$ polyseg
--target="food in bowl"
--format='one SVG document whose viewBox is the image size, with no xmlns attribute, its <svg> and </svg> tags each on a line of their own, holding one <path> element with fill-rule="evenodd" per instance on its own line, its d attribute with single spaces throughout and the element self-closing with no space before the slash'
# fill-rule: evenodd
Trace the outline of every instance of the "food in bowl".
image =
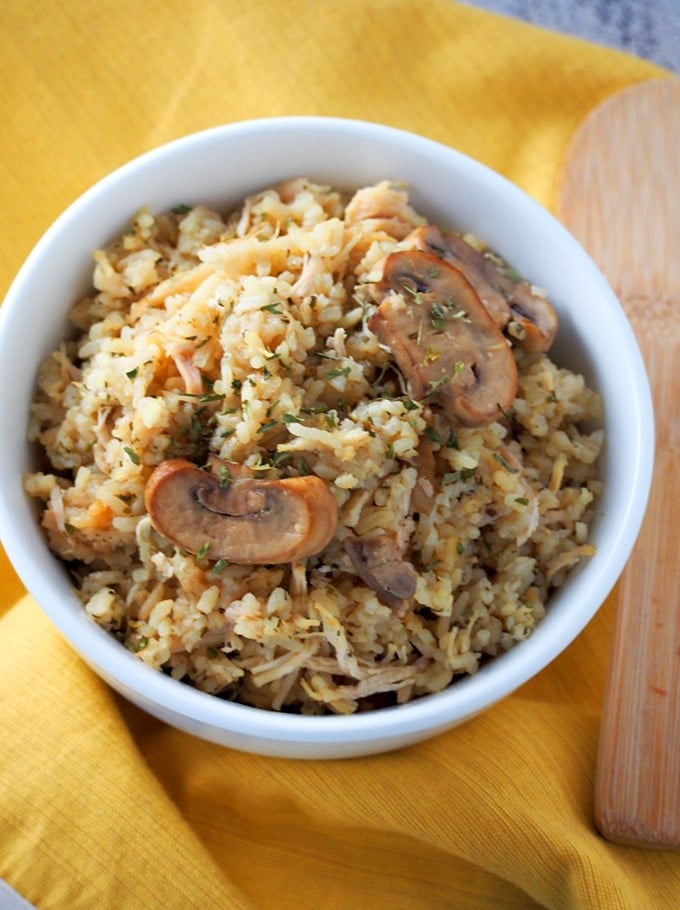
<svg viewBox="0 0 680 910">
<path fill-rule="evenodd" d="M 587 536 L 601 486 L 597 464 L 603 440 L 601 400 L 580 375 L 552 362 L 549 354 L 558 320 L 546 296 L 477 238 L 430 223 L 411 206 L 406 188 L 386 181 L 348 193 L 298 177 L 253 194 L 226 216 L 194 202 L 162 213 L 138 212 L 125 235 L 95 253 L 93 292 L 73 305 L 73 331 L 43 363 L 31 414 L 30 436 L 45 450 L 45 469 L 25 475 L 25 489 L 44 504 L 41 520 L 51 548 L 67 564 L 86 613 L 150 666 L 218 697 L 261 708 L 306 714 L 346 714 L 408 701 L 439 691 L 530 636 L 544 615 L 548 598 L 577 564 L 595 552 Z"/>
</svg>

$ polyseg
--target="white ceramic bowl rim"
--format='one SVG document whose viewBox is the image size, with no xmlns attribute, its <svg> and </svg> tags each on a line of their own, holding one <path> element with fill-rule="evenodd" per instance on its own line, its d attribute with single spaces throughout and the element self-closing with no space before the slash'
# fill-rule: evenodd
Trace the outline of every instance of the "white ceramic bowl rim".
<svg viewBox="0 0 680 910">
<path fill-rule="evenodd" d="M 620 477 L 614 482 L 627 495 L 609 503 L 599 524 L 606 526 L 607 546 L 592 561 L 575 572 L 568 586 L 570 602 L 586 604 L 570 611 L 561 603 L 552 609 L 561 610 L 559 622 L 543 622 L 528 642 L 493 660 L 474 676 L 463 678 L 444 691 L 400 706 L 346 716 L 312 717 L 271 712 L 231 703 L 178 683 L 144 665 L 88 619 L 82 610 L 65 610 L 54 599 L 55 586 L 63 588 L 62 568 L 33 558 L 23 541 L 36 534 L 35 520 L 22 489 L 16 466 L 22 464 L 24 441 L 12 438 L 0 453 L 0 538 L 23 583 L 69 642 L 106 680 L 116 682 L 124 693 L 152 700 L 168 712 L 244 735 L 286 742 L 375 742 L 391 738 L 412 727 L 445 728 L 453 716 L 471 717 L 521 685 L 553 660 L 585 626 L 608 595 L 624 565 L 638 531 L 649 492 L 653 457 L 648 444 L 653 437 L 651 401 L 644 368 L 634 336 L 608 284 L 576 241 L 544 209 L 506 179 L 459 152 L 431 140 L 383 125 L 328 117 L 279 117 L 229 124 L 186 136 L 140 156 L 102 179 L 69 206 L 41 238 L 18 273 L 0 310 L 0 388 L 10 388 L 5 362 L 15 357 L 13 348 L 26 332 L 24 306 L 27 287 L 37 279 L 53 244 L 65 244 L 67 251 L 88 236 L 91 219 L 103 202 L 115 207 L 118 188 L 129 180 L 148 181 L 151 208 L 164 189 L 154 184 L 154 174 L 165 161 L 180 164 L 194 154 L 259 137 L 261 146 L 271 149 L 295 136 L 300 146 L 323 135 L 322 147 L 353 137 L 346 154 L 351 157 L 362 144 L 388 147 L 394 139 L 434 166 L 455 166 L 474 191 L 482 187 L 498 196 L 500 208 L 512 214 L 519 205 L 526 217 L 526 229 L 540 233 L 548 223 L 566 269 L 577 268 L 593 292 L 608 303 L 608 347 L 624 356 L 629 368 L 618 380 L 625 385 L 627 417 L 638 433 L 627 438 L 624 485 Z M 384 166 L 383 176 L 389 176 L 389 160 Z M 132 211 L 121 212 L 121 219 L 128 219 Z M 613 417 L 621 423 L 623 415 Z"/>
</svg>

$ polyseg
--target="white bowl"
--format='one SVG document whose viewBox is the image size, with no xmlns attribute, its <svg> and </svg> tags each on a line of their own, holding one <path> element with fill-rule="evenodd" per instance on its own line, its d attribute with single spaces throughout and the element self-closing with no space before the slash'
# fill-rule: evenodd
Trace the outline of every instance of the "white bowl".
<svg viewBox="0 0 680 910">
<path fill-rule="evenodd" d="M 268 755 L 307 758 L 343 757 L 375 753 L 408 745 L 457 725 L 499 701 L 548 665 L 586 626 L 613 587 L 633 546 L 647 501 L 653 461 L 653 415 L 647 379 L 635 339 L 613 292 L 583 249 L 551 215 L 504 178 L 456 151 L 412 134 L 370 123 L 318 117 L 291 117 L 236 123 L 188 136 L 139 157 L 100 181 L 73 203 L 43 236 L 20 270 L 0 311 L 0 389 L 4 390 L 0 418 L 0 538 L 23 583 L 70 644 L 105 681 L 142 709 L 187 732 L 235 748 Z M 555 361 L 583 373 L 604 398 L 606 442 L 601 468 L 605 489 L 591 534 L 598 551 L 550 601 L 547 616 L 528 640 L 442 692 L 407 704 L 349 716 L 310 717 L 280 714 L 227 702 L 195 690 L 147 667 L 87 617 L 63 567 L 48 549 L 32 503 L 22 490 L 22 473 L 33 465 L 34 455 L 26 440 L 27 418 L 38 365 L 63 334 L 67 307 L 91 285 L 91 251 L 119 235 L 142 204 L 159 211 L 189 201 L 227 210 L 247 194 L 299 174 L 349 190 L 387 178 L 408 182 L 413 205 L 437 223 L 474 232 L 548 293 L 560 316 L 560 329 L 554 349 Z"/>
</svg>

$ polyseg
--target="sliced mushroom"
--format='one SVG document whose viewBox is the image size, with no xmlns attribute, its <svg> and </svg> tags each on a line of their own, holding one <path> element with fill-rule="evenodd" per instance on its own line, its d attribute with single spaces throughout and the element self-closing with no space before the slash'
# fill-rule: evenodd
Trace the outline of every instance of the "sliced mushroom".
<svg viewBox="0 0 680 910">
<path fill-rule="evenodd" d="M 146 484 L 145 497 L 146 508 L 156 530 L 179 547 L 213 560 L 222 559 L 239 564 L 277 564 L 293 562 L 318 553 L 328 545 L 337 527 L 337 504 L 326 483 L 314 475 L 270 481 L 243 478 L 224 483 L 215 473 L 208 472 L 183 459 L 171 459 L 155 468 Z"/>
<path fill-rule="evenodd" d="M 428 225 L 416 230 L 410 235 L 416 249 L 433 253 L 451 263 L 462 272 L 470 282 L 499 328 L 506 329 L 516 343 L 528 351 L 547 351 L 551 346 L 558 328 L 556 312 L 544 297 L 534 292 L 530 283 L 516 275 L 507 265 L 481 253 L 461 237 L 452 233 L 443 233 L 435 225 Z"/>
<path fill-rule="evenodd" d="M 379 307 L 369 320 L 369 327 L 392 352 L 398 367 L 409 382 L 413 398 L 439 403 L 447 417 L 471 426 L 487 424 L 498 418 L 514 399 L 517 387 L 517 369 L 511 349 L 466 277 L 454 266 L 426 252 L 411 250 L 390 254 L 385 261 L 382 278 L 372 290 Z"/>
<path fill-rule="evenodd" d="M 404 560 L 400 547 L 392 537 L 386 534 L 380 534 L 375 536 L 365 538 L 348 536 L 344 542 L 345 549 L 359 577 L 373 590 L 378 594 L 379 599 L 389 606 L 397 607 L 414 595 L 416 587 L 417 574 L 411 563 Z"/>
</svg>

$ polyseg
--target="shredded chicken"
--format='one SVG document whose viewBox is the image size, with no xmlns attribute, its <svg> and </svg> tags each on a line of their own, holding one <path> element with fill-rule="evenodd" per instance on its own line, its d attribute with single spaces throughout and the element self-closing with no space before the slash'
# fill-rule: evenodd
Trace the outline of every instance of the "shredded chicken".
<svg viewBox="0 0 680 910">
<path fill-rule="evenodd" d="M 195 348 L 179 342 L 167 345 L 167 352 L 174 362 L 177 369 L 184 383 L 186 393 L 190 395 L 200 395 L 204 393 L 204 384 L 202 375 L 199 369 L 194 365 L 193 358 Z"/>
</svg>

